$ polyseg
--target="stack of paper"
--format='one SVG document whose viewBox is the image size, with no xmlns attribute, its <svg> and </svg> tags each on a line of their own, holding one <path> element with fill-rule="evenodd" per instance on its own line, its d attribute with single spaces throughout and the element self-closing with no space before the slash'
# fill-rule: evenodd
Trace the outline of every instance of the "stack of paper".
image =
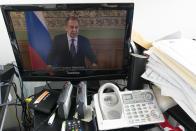
<svg viewBox="0 0 196 131">
<path fill-rule="evenodd" d="M 182 39 L 174 39 L 172 40 L 162 40 L 158 42 L 153 43 L 153 47 L 152 47 L 146 52 L 149 56 L 148 62 L 146 66 L 146 70 L 142 77 L 148 80 L 153 82 L 153 83 L 161 88 L 162 94 L 163 95 L 172 97 L 182 108 L 196 123 L 196 67 L 196 62 L 194 57 L 196 56 L 196 42 L 192 40 Z"/>
</svg>

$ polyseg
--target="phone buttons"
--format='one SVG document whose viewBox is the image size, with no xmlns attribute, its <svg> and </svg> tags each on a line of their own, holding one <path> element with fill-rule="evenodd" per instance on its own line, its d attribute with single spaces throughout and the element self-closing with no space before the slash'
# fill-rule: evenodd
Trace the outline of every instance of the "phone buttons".
<svg viewBox="0 0 196 131">
<path fill-rule="evenodd" d="M 138 118 L 138 115 L 134 115 L 134 118 Z"/>
<path fill-rule="evenodd" d="M 152 117 L 157 119 L 160 118 L 160 113 L 156 112 L 158 111 L 153 110 L 152 109 L 151 114 Z"/>
<path fill-rule="evenodd" d="M 151 121 L 151 119 L 152 118 L 148 117 L 148 121 Z"/>
<path fill-rule="evenodd" d="M 153 99 L 153 97 L 152 93 L 148 92 L 145 94 L 145 99 L 148 101 L 152 101 Z"/>
<path fill-rule="evenodd" d="M 130 109 L 133 111 L 136 111 L 136 109 L 134 108 Z"/>
<path fill-rule="evenodd" d="M 134 105 L 130 105 L 131 108 L 134 108 L 136 106 Z"/>
<path fill-rule="evenodd" d="M 145 116 L 143 114 L 139 116 L 142 118 Z"/>
</svg>

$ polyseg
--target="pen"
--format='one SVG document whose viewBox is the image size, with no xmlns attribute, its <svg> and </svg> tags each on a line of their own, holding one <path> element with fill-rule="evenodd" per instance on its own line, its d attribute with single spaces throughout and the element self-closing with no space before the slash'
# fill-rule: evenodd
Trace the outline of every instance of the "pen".
<svg viewBox="0 0 196 131">
<path fill-rule="evenodd" d="M 66 121 L 63 121 L 62 124 L 61 131 L 66 131 Z"/>
<path fill-rule="evenodd" d="M 55 117 L 56 113 L 54 112 L 51 117 L 50 117 L 48 121 L 48 125 L 52 125 L 53 122 Z"/>
</svg>

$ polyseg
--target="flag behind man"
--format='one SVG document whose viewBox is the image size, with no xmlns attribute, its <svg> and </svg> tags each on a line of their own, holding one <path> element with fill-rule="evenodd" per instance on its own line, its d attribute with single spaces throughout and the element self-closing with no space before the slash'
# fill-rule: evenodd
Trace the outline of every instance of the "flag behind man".
<svg viewBox="0 0 196 131">
<path fill-rule="evenodd" d="M 25 16 L 27 28 L 28 38 L 29 46 L 29 50 L 32 67 L 32 70 L 42 70 L 46 68 L 46 61 L 48 54 L 49 51 L 52 45 L 51 39 L 47 28 L 43 14 L 43 12 L 39 11 L 28 11 L 30 12 L 25 12 Z"/>
</svg>

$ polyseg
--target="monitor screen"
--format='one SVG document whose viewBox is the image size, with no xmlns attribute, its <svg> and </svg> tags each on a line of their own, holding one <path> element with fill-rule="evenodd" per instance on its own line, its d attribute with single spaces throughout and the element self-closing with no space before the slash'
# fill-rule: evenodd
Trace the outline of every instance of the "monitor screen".
<svg viewBox="0 0 196 131">
<path fill-rule="evenodd" d="M 116 3 L 114 4 L 69 4 L 35 5 L 2 6 L 2 10 L 5 21 L 7 27 L 13 50 L 19 70 L 22 76 L 23 80 L 77 80 L 100 79 L 114 79 L 125 78 L 127 74 L 129 62 L 129 45 L 132 24 L 133 16 L 133 9 L 134 7 L 132 3 L 124 3 L 122 4 Z"/>
</svg>

